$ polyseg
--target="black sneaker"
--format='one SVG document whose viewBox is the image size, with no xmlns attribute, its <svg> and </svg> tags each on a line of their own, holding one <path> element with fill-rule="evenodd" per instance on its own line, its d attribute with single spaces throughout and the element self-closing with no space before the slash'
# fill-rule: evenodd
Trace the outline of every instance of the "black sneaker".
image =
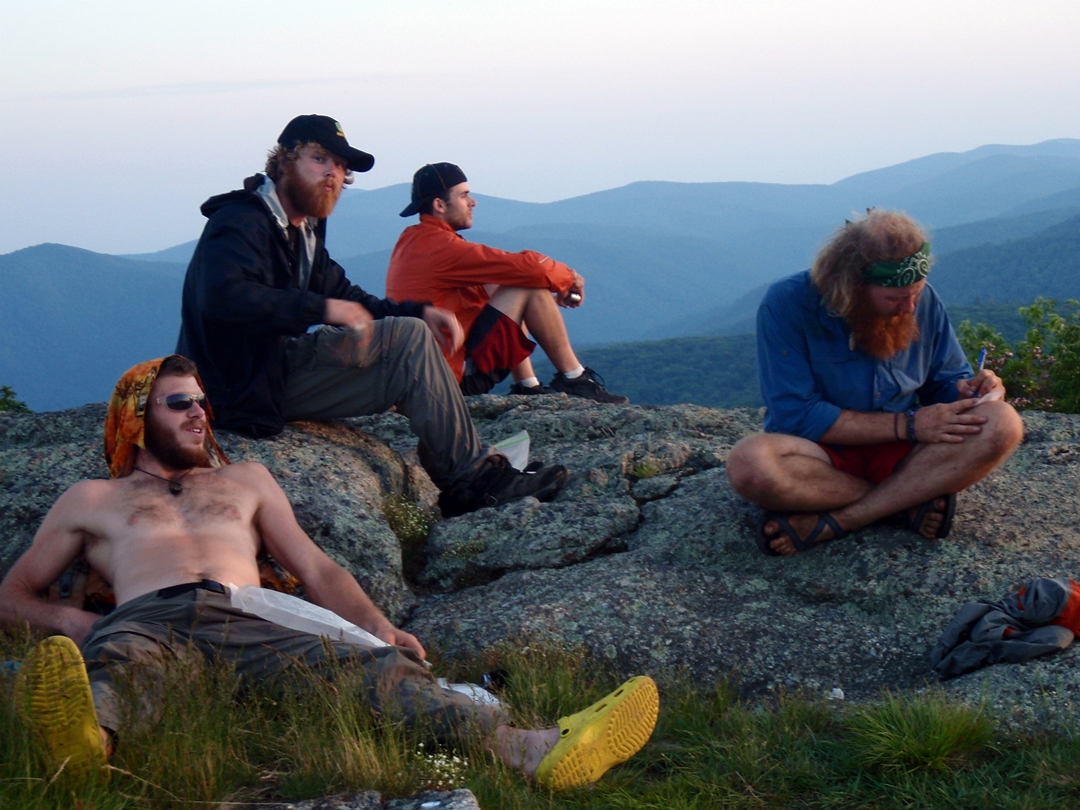
<svg viewBox="0 0 1080 810">
<path fill-rule="evenodd" d="M 590 368 L 586 367 L 581 375 L 573 379 L 566 378 L 564 374 L 560 372 L 555 375 L 550 384 L 550 388 L 554 391 L 603 403 L 618 404 L 629 404 L 629 398 L 611 393 L 606 390 L 602 377 Z"/>
<path fill-rule="evenodd" d="M 524 386 L 515 381 L 510 387 L 508 391 L 508 395 L 534 395 L 551 394 L 556 393 L 554 390 L 542 384 L 530 387 Z"/>
<path fill-rule="evenodd" d="M 486 507 L 532 495 L 540 501 L 550 501 L 565 484 L 569 477 L 567 469 L 561 465 L 538 466 L 533 464 L 527 472 L 519 471 L 512 467 L 505 456 L 498 454 L 487 457 L 477 476 L 466 482 L 460 482 L 439 495 L 438 505 L 445 518 L 454 517 Z"/>
</svg>

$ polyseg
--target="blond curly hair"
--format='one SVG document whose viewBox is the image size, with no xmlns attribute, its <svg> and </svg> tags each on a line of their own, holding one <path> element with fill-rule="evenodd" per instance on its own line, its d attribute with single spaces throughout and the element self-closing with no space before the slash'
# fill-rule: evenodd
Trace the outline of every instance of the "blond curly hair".
<svg viewBox="0 0 1080 810">
<path fill-rule="evenodd" d="M 295 162 L 299 155 L 299 150 L 305 146 L 313 146 L 328 154 L 332 154 L 317 142 L 299 143 L 291 148 L 286 148 L 278 143 L 268 152 L 264 172 L 273 182 L 278 183 L 281 178 L 284 164 Z M 346 168 L 343 184 L 348 185 L 353 183 L 355 178 L 351 169 Z"/>
<path fill-rule="evenodd" d="M 918 251 L 926 240 L 923 229 L 910 217 L 898 211 L 871 209 L 863 218 L 845 224 L 817 255 L 811 270 L 811 279 L 832 314 L 845 318 L 850 315 L 855 304 L 857 291 L 864 283 L 862 273 L 867 266 L 878 262 L 899 260 Z"/>
</svg>

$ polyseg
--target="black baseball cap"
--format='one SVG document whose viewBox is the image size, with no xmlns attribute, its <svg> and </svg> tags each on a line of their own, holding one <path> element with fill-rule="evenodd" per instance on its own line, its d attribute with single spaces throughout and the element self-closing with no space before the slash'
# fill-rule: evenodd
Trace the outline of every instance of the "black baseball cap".
<svg viewBox="0 0 1080 810">
<path fill-rule="evenodd" d="M 465 174 L 457 165 L 446 162 L 427 164 L 416 172 L 413 177 L 410 204 L 400 213 L 400 217 L 408 217 L 416 214 L 425 203 L 434 199 L 450 188 L 467 181 Z"/>
<path fill-rule="evenodd" d="M 278 143 L 287 149 L 293 148 L 299 144 L 315 142 L 334 154 L 347 160 L 348 168 L 355 172 L 365 172 L 371 169 L 374 163 L 374 156 L 352 147 L 348 144 L 341 124 L 334 119 L 326 116 L 312 114 L 297 116 L 289 122 L 278 138 Z"/>
</svg>

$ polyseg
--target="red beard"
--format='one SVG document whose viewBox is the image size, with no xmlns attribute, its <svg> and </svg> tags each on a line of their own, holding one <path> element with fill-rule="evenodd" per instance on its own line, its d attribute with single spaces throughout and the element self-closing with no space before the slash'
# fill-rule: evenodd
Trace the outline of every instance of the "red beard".
<svg viewBox="0 0 1080 810">
<path fill-rule="evenodd" d="M 920 337 L 920 329 L 914 314 L 906 313 L 890 316 L 883 316 L 876 313 L 865 295 L 861 293 L 857 295 L 853 311 L 846 319 L 851 329 L 855 347 L 878 360 L 889 360 L 907 348 Z"/>
<path fill-rule="evenodd" d="M 167 469 L 180 470 L 210 466 L 209 454 L 206 448 L 209 431 L 203 422 L 204 440 L 201 446 L 194 448 L 188 448 L 180 445 L 173 434 L 154 419 L 151 413 L 146 417 L 144 441 L 147 450 Z"/>
<path fill-rule="evenodd" d="M 287 161 L 282 166 L 283 173 L 278 186 L 279 193 L 287 196 L 293 208 L 305 216 L 323 219 L 331 214 L 342 191 L 342 186 L 330 190 L 326 189 L 324 179 L 309 185 L 297 175 L 294 164 Z"/>
</svg>

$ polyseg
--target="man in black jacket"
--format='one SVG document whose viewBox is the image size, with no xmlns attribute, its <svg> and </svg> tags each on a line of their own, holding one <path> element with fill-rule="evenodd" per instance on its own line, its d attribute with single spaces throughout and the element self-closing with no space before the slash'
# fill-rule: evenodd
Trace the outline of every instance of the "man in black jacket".
<svg viewBox="0 0 1080 810">
<path fill-rule="evenodd" d="M 183 290 L 182 323 L 177 352 L 193 359 L 200 369 L 218 427 L 262 437 L 277 435 L 288 420 L 339 418 L 384 412 L 393 407 L 410 419 L 422 464 L 441 491 L 440 508 L 448 517 L 527 495 L 550 500 L 567 480 L 566 468 L 554 464 L 526 474 L 515 471 L 503 456 L 482 447 L 455 380 L 437 344 L 456 349 L 464 338 L 454 314 L 426 304 L 378 299 L 350 282 L 325 249 L 325 222 L 354 171 L 369 171 L 375 158 L 349 145 L 340 124 L 327 116 L 305 115 L 290 121 L 267 159 L 266 172 L 244 180 L 244 189 L 210 198 L 200 209 L 209 219 L 190 262 Z"/>
</svg>

